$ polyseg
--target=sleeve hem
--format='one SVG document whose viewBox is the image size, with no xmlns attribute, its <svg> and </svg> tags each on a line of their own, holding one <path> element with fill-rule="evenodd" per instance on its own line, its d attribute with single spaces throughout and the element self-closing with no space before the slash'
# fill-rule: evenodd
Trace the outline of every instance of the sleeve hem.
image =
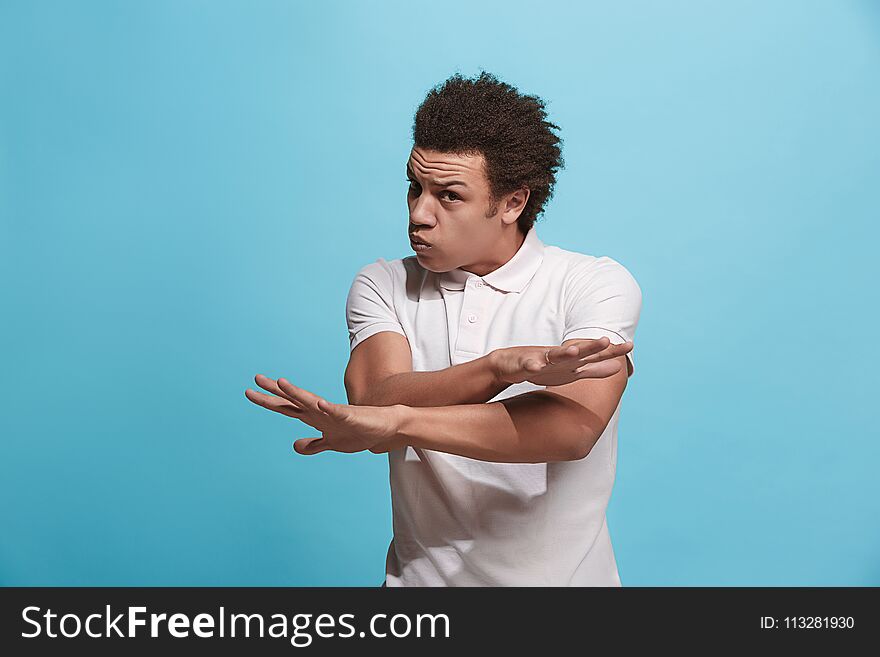
<svg viewBox="0 0 880 657">
<path fill-rule="evenodd" d="M 378 333 L 385 331 L 389 331 L 397 333 L 406 337 L 406 335 L 402 328 L 398 324 L 390 322 L 378 322 L 370 325 L 362 329 L 355 335 L 350 335 L 350 351 L 353 351 L 356 346 L 368 338 Z"/>
</svg>

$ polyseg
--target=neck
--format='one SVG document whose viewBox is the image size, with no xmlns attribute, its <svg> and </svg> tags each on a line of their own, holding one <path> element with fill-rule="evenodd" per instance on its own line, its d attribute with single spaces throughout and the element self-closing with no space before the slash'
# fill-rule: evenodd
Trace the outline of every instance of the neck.
<svg viewBox="0 0 880 657">
<path fill-rule="evenodd" d="M 525 240 L 525 236 L 515 225 L 508 235 L 502 238 L 499 242 L 498 249 L 485 261 L 461 267 L 461 269 L 479 276 L 484 276 L 499 268 L 508 262 L 518 252 Z"/>
</svg>

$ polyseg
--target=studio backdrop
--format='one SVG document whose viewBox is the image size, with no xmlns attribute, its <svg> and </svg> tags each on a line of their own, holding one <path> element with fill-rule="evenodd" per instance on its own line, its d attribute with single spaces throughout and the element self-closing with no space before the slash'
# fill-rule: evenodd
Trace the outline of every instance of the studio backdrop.
<svg viewBox="0 0 880 657">
<path fill-rule="evenodd" d="M 310 426 L 254 407 L 243 395 L 257 373 L 286 378 L 336 402 L 346 402 L 342 378 L 350 350 L 343 305 L 354 274 L 368 262 L 409 256 L 405 169 L 415 108 L 429 89 L 452 74 L 486 71 L 546 101 L 549 118 L 560 126 L 565 167 L 536 230 L 544 243 L 620 261 L 640 283 L 644 301 L 633 354 L 638 364 L 622 400 L 617 477 L 607 516 L 623 585 L 880 585 L 880 443 L 877 424 L 877 255 L 880 184 L 880 4 L 871 1 L 753 2 L 270 2 L 4 0 L 0 5 L 0 400 L 0 585 L 378 585 L 392 532 L 387 455 L 294 454 L 292 441 L 315 434 Z"/>
</svg>

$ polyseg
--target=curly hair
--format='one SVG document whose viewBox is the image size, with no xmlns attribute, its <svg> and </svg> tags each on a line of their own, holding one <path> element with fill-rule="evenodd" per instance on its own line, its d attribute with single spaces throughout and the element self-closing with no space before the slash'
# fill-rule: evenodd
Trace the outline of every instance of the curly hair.
<svg viewBox="0 0 880 657">
<path fill-rule="evenodd" d="M 530 190 L 529 198 L 518 219 L 518 226 L 523 234 L 527 234 L 553 194 L 557 170 L 565 167 L 560 145 L 563 140 L 552 131 L 560 127 L 548 121 L 544 101 L 537 96 L 521 94 L 515 87 L 500 81 L 490 73 L 482 71 L 478 77 L 471 79 L 455 74 L 439 85 L 432 88 L 416 111 L 413 126 L 413 146 L 448 153 L 484 156 L 492 206 L 488 216 L 494 216 L 500 197 L 524 186 Z"/>
</svg>

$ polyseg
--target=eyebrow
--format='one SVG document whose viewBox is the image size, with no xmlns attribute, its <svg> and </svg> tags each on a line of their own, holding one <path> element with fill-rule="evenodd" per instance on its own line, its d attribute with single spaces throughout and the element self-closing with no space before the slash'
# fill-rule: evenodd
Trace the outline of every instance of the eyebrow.
<svg viewBox="0 0 880 657">
<path fill-rule="evenodd" d="M 435 179 L 429 179 L 429 182 L 434 185 L 440 187 L 450 187 L 455 185 L 459 185 L 464 187 L 469 188 L 466 182 L 458 180 L 455 180 L 444 183 L 439 182 Z M 412 170 L 408 161 L 406 167 L 407 176 L 411 178 L 415 178 L 415 175 Z"/>
</svg>

